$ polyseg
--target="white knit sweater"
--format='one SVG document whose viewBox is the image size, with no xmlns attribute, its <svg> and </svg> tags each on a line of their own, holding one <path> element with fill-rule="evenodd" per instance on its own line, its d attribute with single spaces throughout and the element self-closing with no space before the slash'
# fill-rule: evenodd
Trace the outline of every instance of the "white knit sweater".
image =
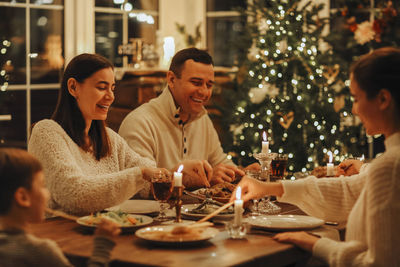
<svg viewBox="0 0 400 267">
<path fill-rule="evenodd" d="M 131 197 L 142 189 L 148 190 L 150 186 L 142 177 L 140 166 L 155 167 L 155 163 L 150 160 L 143 158 L 133 151 L 120 136 L 109 128 L 107 130 L 111 145 L 111 155 L 97 161 L 92 153 L 84 151 L 75 143 L 58 123 L 52 120 L 43 120 L 35 124 L 28 145 L 28 151 L 38 158 L 43 163 L 46 185 L 52 195 L 49 204 L 51 208 L 61 209 L 66 212 L 80 215 L 102 210 L 108 207 L 118 204 Z"/>
<path fill-rule="evenodd" d="M 345 242 L 338 242 L 323 237 L 314 245 L 313 254 L 326 260 L 330 266 L 400 266 L 400 135 L 399 131 L 385 140 L 386 152 L 372 162 L 365 171 L 353 176 L 335 179 L 330 178 L 320 179 L 313 177 L 293 182 L 288 181 L 283 182 L 284 192 L 279 201 L 295 204 L 307 213 L 313 216 L 332 221 L 347 221 Z"/>
</svg>

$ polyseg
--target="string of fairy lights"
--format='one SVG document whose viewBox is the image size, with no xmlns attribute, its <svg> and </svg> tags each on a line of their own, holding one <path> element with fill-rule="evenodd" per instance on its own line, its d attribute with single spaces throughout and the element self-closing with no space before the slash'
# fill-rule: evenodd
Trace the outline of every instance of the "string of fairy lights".
<svg viewBox="0 0 400 267">
<path fill-rule="evenodd" d="M 1 60 L 2 66 L 1 64 L 0 77 L 0 82 L 1 80 L 0 87 L 0 91 L 4 91 L 6 90 L 8 86 L 9 76 L 7 72 L 7 67 L 11 66 L 11 62 L 12 63 L 10 59 L 6 59 L 3 64 L 3 60 Z M 0 54 L 2 58 L 6 58 L 6 54 L 11 45 L 11 42 L 7 40 L 3 40 L 0 44 L 1 44 L 0 49 Z"/>
<path fill-rule="evenodd" d="M 234 144 L 238 148 L 242 148 L 237 151 L 241 157 L 252 158 L 253 153 L 258 153 L 261 148 L 260 132 L 264 131 L 268 132 L 268 140 L 276 152 L 288 154 L 289 161 L 288 170 L 292 172 L 300 170 L 304 172 L 326 162 L 325 156 L 330 150 L 334 155 L 334 159 L 339 162 L 352 155 L 341 149 L 344 145 L 339 137 L 340 127 L 340 119 L 349 116 L 349 112 L 343 109 L 337 114 L 333 109 L 335 93 L 329 86 L 326 79 L 323 75 L 324 70 L 320 60 L 324 52 L 319 48 L 322 31 L 328 20 L 318 17 L 319 7 L 312 4 L 306 9 L 297 7 L 298 1 L 268 1 L 269 7 L 265 7 L 262 1 L 256 1 L 246 9 L 246 16 L 254 19 L 250 21 L 248 27 L 253 31 L 253 43 L 248 53 L 247 72 L 243 87 L 251 88 L 248 94 L 248 101 L 242 99 L 237 102 L 231 126 Z M 256 91 L 264 91 L 264 99 L 252 101 L 254 95 L 261 95 Z M 296 157 L 306 155 L 306 159 L 296 164 Z M 278 89 L 278 93 L 274 95 L 269 95 L 274 87 Z M 357 137 L 352 137 L 354 142 L 358 141 Z M 305 150 L 299 155 L 299 148 Z M 329 120 L 336 115 L 336 120 Z M 288 142 L 301 139 L 302 141 Z M 278 124 L 275 123 L 278 117 Z"/>
</svg>

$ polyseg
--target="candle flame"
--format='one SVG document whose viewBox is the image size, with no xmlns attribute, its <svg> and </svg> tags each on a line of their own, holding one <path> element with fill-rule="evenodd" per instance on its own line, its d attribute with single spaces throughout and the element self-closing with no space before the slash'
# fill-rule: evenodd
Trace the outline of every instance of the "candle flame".
<svg viewBox="0 0 400 267">
<path fill-rule="evenodd" d="M 265 131 L 263 133 L 263 141 L 267 141 L 267 135 Z"/>
<path fill-rule="evenodd" d="M 327 153 L 329 156 L 329 163 L 332 163 L 333 157 L 332 153 L 333 152 L 329 151 Z"/>
<path fill-rule="evenodd" d="M 241 188 L 242 187 L 238 186 L 236 192 L 236 199 L 239 200 L 241 199 Z"/>
<path fill-rule="evenodd" d="M 182 172 L 183 168 L 183 164 L 181 164 L 178 169 L 177 172 L 180 173 Z"/>
</svg>

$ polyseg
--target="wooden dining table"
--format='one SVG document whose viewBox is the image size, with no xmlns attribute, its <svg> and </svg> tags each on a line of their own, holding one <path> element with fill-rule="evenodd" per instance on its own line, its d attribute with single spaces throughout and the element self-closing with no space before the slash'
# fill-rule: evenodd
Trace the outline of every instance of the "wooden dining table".
<svg viewBox="0 0 400 267">
<path fill-rule="evenodd" d="M 116 245 L 111 254 L 111 266 L 211 266 L 301 266 L 309 260 L 310 254 L 290 244 L 280 243 L 271 238 L 276 233 L 260 230 L 250 230 L 244 239 L 231 239 L 228 234 L 223 224 L 215 224 L 216 228 L 220 231 L 214 238 L 196 245 L 184 246 L 166 246 L 156 245 L 136 237 L 134 233 L 122 234 L 114 238 Z M 54 240 L 74 265 L 79 266 L 84 266 L 92 251 L 93 239 L 93 231 L 89 232 L 74 221 L 56 217 L 47 219 L 41 224 L 32 225 L 32 233 L 41 238 L 48 238 Z M 284 214 L 300 214 L 300 210 L 294 206 L 280 203 Z"/>
</svg>

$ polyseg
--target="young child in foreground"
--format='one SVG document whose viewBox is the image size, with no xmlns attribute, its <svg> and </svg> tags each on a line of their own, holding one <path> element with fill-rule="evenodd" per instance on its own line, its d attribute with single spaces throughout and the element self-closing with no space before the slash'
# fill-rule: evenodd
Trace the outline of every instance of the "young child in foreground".
<svg viewBox="0 0 400 267">
<path fill-rule="evenodd" d="M 26 151 L 20 149 L 6 148 L 0 148 L 0 267 L 17 266 L 72 266 L 61 250 L 55 242 L 51 240 L 38 238 L 29 233 L 29 225 L 32 223 L 39 223 L 44 220 L 45 210 L 49 197 L 49 193 L 44 184 L 44 177 L 41 163 Z M 119 234 L 120 228 L 115 224 L 107 220 L 103 220 L 96 231 L 94 241 L 94 246 L 92 255 L 88 262 L 88 266 L 107 266 L 111 251 L 115 244 L 111 237 Z"/>
</svg>

